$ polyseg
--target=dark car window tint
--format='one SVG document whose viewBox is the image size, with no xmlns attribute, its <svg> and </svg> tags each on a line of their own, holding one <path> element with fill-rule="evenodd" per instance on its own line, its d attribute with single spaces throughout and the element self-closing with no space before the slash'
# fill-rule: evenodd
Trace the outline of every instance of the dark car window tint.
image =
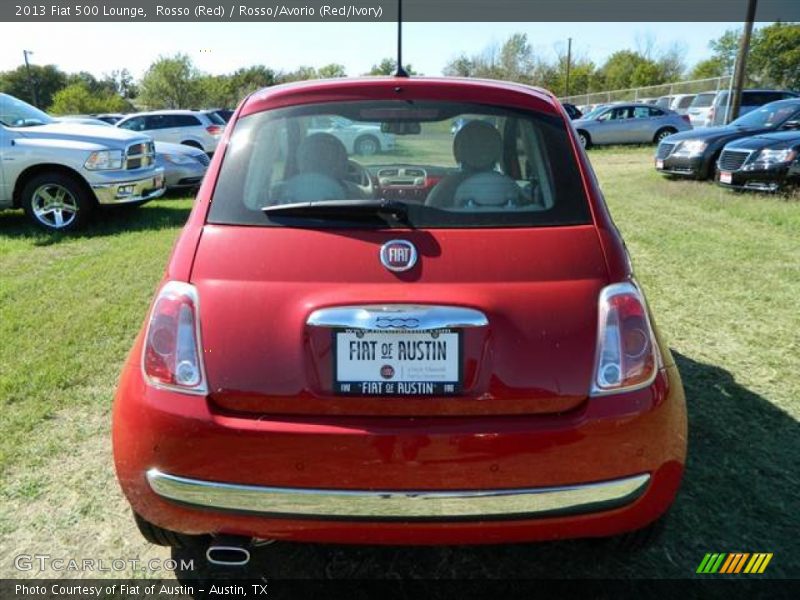
<svg viewBox="0 0 800 600">
<path fill-rule="evenodd" d="M 145 130 L 153 130 L 162 129 L 169 126 L 166 122 L 164 115 L 149 115 L 145 117 Z"/>
<path fill-rule="evenodd" d="M 586 196 L 564 118 L 502 107 L 444 102 L 367 101 L 300 105 L 246 116 L 236 122 L 220 171 L 208 218 L 211 223 L 271 226 L 363 227 L 509 227 L 583 224 L 591 222 Z M 260 209 L 283 204 L 366 199 L 393 199 L 406 203 L 408 224 L 348 218 L 346 211 L 341 217 L 314 218 L 268 216 Z M 367 156 L 350 153 L 344 143 L 351 128 L 368 128 L 382 138 L 381 149 Z M 349 128 L 322 129 L 319 125 L 327 119 L 350 124 Z M 374 180 L 371 192 L 363 185 L 365 175 Z M 457 121 L 463 124 L 456 129 L 451 126 Z"/>
<path fill-rule="evenodd" d="M 662 110 L 657 108 L 653 108 L 651 107 L 648 109 L 650 113 L 651 118 L 652 117 L 660 117 L 665 115 L 666 113 Z"/>
<path fill-rule="evenodd" d="M 171 115 L 171 119 L 172 123 L 171 127 L 190 127 L 202 125 L 197 117 L 193 115 L 188 115 L 178 114 L 176 115 Z"/>
</svg>

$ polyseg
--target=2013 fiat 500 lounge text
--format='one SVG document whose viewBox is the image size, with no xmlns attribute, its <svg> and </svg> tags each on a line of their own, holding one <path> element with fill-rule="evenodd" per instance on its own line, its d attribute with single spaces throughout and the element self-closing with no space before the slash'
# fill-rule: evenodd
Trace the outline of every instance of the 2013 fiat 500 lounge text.
<svg viewBox="0 0 800 600">
<path fill-rule="evenodd" d="M 557 99 L 547 92 L 515 84 L 452 79 L 387 78 L 303 83 L 270 88 L 246 98 L 229 125 L 121 378 L 114 411 L 114 450 L 119 480 L 145 536 L 155 543 L 178 544 L 190 539 L 212 544 L 217 536 L 328 542 L 407 544 L 491 543 L 560 538 L 649 535 L 672 502 L 682 478 L 686 448 L 686 405 L 676 365 L 657 332 L 619 234 L 611 220 L 590 165 Z M 397 141 L 393 147 L 353 160 L 339 138 L 311 128 L 316 118 L 333 116 L 380 126 Z M 456 118 L 466 123 L 453 137 L 449 128 Z"/>
</svg>

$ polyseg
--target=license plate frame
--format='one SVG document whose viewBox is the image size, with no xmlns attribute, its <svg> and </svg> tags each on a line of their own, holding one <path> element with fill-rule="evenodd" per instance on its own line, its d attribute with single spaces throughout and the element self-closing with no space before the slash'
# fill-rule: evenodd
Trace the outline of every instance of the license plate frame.
<svg viewBox="0 0 800 600">
<path fill-rule="evenodd" d="M 728 185 L 732 184 L 732 172 L 720 171 L 720 176 L 719 181 L 724 184 L 728 184 Z"/>
<path fill-rule="evenodd" d="M 332 332 L 332 382 L 334 395 L 367 397 L 382 396 L 410 396 L 415 397 L 460 395 L 463 389 L 463 329 L 443 329 L 416 331 L 410 330 L 389 331 L 366 329 L 334 328 Z M 409 361 L 399 359 L 398 341 L 444 341 L 448 356 L 445 360 L 444 373 L 436 378 L 416 379 L 408 375 Z M 364 369 L 370 369 L 371 377 L 353 377 L 352 359 L 342 360 L 340 356 L 340 335 L 345 342 L 356 340 L 367 342 L 376 342 L 374 359 L 365 362 L 370 362 Z M 391 358 L 385 358 L 379 346 L 388 343 L 392 343 Z M 392 376 L 386 376 L 383 370 L 385 366 L 391 367 Z M 430 347 L 435 352 L 441 350 L 441 344 Z M 419 367 L 426 367 L 423 360 Z"/>
</svg>

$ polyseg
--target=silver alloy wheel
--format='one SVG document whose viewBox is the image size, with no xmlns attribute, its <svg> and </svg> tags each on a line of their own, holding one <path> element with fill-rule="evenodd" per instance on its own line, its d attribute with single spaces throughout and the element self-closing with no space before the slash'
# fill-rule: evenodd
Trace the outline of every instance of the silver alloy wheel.
<svg viewBox="0 0 800 600">
<path fill-rule="evenodd" d="M 79 209 L 77 200 L 71 191 L 62 185 L 54 183 L 48 183 L 37 188 L 33 194 L 31 202 L 32 211 L 37 219 L 46 226 L 53 229 L 61 229 L 69 226 L 76 218 Z"/>
</svg>

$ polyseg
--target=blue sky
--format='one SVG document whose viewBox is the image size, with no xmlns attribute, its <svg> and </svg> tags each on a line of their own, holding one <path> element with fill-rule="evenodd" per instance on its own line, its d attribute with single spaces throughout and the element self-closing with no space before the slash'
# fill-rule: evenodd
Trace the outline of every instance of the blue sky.
<svg viewBox="0 0 800 600">
<path fill-rule="evenodd" d="M 13 68 L 22 62 L 22 49 L 34 50 L 32 60 L 39 64 L 53 63 L 68 71 L 86 70 L 97 75 L 125 66 L 138 78 L 156 56 L 186 52 L 201 70 L 215 74 L 258 63 L 282 70 L 290 70 L 302 65 L 320 66 L 332 62 L 343 64 L 351 76 L 361 74 L 381 58 L 395 54 L 395 25 L 391 23 L 3 23 L 0 27 L 3 51 L 0 55 L 0 71 Z M 404 28 L 404 60 L 426 75 L 438 75 L 449 60 L 461 52 L 472 54 L 493 43 L 500 43 L 514 32 L 524 32 L 539 55 L 554 59 L 557 44 L 565 45 L 567 37 L 573 37 L 573 53 L 590 58 L 598 65 L 615 50 L 641 47 L 648 38 L 660 49 L 677 42 L 685 51 L 686 62 L 690 66 L 708 55 L 708 42 L 718 37 L 727 29 L 741 27 L 740 23 L 685 23 L 405 23 Z"/>
</svg>

